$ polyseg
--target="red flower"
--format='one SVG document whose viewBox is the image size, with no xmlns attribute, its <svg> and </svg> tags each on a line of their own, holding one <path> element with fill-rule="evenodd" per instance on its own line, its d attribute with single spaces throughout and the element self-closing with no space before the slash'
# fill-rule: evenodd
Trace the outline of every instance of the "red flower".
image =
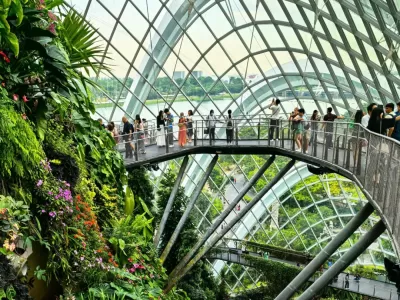
<svg viewBox="0 0 400 300">
<path fill-rule="evenodd" d="M 25 103 L 29 101 L 25 95 L 22 97 L 22 98 Z"/>
<path fill-rule="evenodd" d="M 13 95 L 13 100 L 16 101 L 19 99 L 19 96 L 16 94 Z"/>
<path fill-rule="evenodd" d="M 0 51 L 0 56 L 2 56 L 5 62 L 6 61 L 8 63 L 10 63 L 10 60 L 6 54 L 2 51 Z"/>
</svg>

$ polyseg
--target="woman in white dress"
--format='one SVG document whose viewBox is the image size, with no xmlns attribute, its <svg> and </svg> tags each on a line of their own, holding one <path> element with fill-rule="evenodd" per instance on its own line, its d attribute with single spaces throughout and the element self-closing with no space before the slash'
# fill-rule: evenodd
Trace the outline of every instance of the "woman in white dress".
<svg viewBox="0 0 400 300">
<path fill-rule="evenodd" d="M 164 128 L 165 124 L 164 117 L 164 113 L 161 109 L 161 111 L 159 111 L 159 115 L 157 117 L 157 143 L 158 147 L 162 147 L 165 146 L 165 133 Z"/>
</svg>

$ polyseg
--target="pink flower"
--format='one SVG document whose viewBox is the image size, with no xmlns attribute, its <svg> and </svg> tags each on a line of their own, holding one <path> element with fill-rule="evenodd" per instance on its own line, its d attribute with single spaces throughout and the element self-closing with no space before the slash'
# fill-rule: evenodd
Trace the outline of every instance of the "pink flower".
<svg viewBox="0 0 400 300">
<path fill-rule="evenodd" d="M 49 25 L 48 29 L 52 34 L 56 35 L 55 24 L 53 23 Z"/>
<path fill-rule="evenodd" d="M 24 95 L 22 98 L 25 103 L 29 101 L 27 97 Z"/>
<path fill-rule="evenodd" d="M 130 274 L 131 273 L 134 273 L 135 272 L 135 268 L 133 267 L 129 269 Z"/>
<path fill-rule="evenodd" d="M 57 21 L 57 17 L 52 11 L 48 11 L 48 15 L 51 20 L 56 21 Z"/>
<path fill-rule="evenodd" d="M 44 182 L 40 179 L 37 183 L 37 187 L 40 187 L 43 183 Z"/>
<path fill-rule="evenodd" d="M 13 100 L 16 101 L 19 99 L 19 96 L 16 94 L 13 95 Z"/>
<path fill-rule="evenodd" d="M 56 212 L 52 211 L 53 212 L 49 212 L 49 216 L 53 218 L 56 216 Z"/>
</svg>

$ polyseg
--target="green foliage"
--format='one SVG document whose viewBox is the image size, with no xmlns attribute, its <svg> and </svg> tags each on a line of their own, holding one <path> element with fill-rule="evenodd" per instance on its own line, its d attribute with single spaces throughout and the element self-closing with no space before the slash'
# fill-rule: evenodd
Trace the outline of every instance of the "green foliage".
<svg viewBox="0 0 400 300">
<path fill-rule="evenodd" d="M 44 158 L 44 153 L 28 121 L 24 120 L 21 115 L 16 112 L 8 105 L 0 105 L 0 167 L 0 175 L 6 178 L 17 177 L 34 178 L 35 169 Z M 4 94 L 0 96 L 4 96 L 0 101 L 5 101 Z"/>
<path fill-rule="evenodd" d="M 108 69 L 106 65 L 101 63 L 104 58 L 103 57 L 104 50 L 99 46 L 96 33 L 86 21 L 86 20 L 80 17 L 74 10 L 70 10 L 63 18 L 63 20 L 59 30 L 61 37 L 65 42 L 66 51 L 68 52 L 68 56 L 71 63 L 71 68 L 77 70 L 83 68 L 89 76 L 91 70 L 97 73 L 103 69 Z"/>
<path fill-rule="evenodd" d="M 213 219 L 217 216 L 223 211 L 223 203 L 221 199 L 217 198 L 215 198 L 213 202 L 214 207 L 211 208 L 211 215 Z"/>
<path fill-rule="evenodd" d="M 348 267 L 345 271 L 352 275 L 360 275 L 361 277 L 376 280 L 378 277 L 378 275 L 386 275 L 387 273 L 384 267 L 383 266 L 367 265 L 355 265 Z"/>
<path fill-rule="evenodd" d="M 134 196 L 132 191 L 130 187 L 127 187 L 126 191 L 125 200 L 125 214 L 129 216 L 130 215 L 133 213 L 135 201 L 134 203 Z"/>
<path fill-rule="evenodd" d="M 141 167 L 136 169 L 130 170 L 128 176 L 128 185 L 132 192 L 134 196 L 134 201 L 135 207 L 134 214 L 140 214 L 147 213 L 148 217 L 152 217 L 152 212 L 151 212 L 153 205 L 154 194 L 153 193 L 153 187 L 150 181 L 148 171 L 143 167 Z"/>
<path fill-rule="evenodd" d="M 286 287 L 287 283 L 292 281 L 300 272 L 301 270 L 294 266 L 270 260 L 265 260 L 261 258 L 250 255 L 244 255 L 245 260 L 250 263 L 253 268 L 262 274 L 261 281 L 265 284 L 262 288 L 264 294 L 266 298 L 263 299 L 273 299 Z"/>
<path fill-rule="evenodd" d="M 199 261 L 192 269 L 179 283 L 178 287 L 184 290 L 192 300 L 199 299 L 214 299 L 217 288 L 215 281 L 209 268 L 204 262 Z M 171 250 L 169 255 L 164 263 L 167 273 L 170 273 L 176 265 L 195 244 L 198 239 L 193 216 L 190 216 Z M 166 245 L 173 233 L 183 214 L 188 199 L 184 192 L 184 188 L 180 187 L 175 198 L 170 214 L 163 233 L 161 237 L 160 248 L 160 252 L 164 249 Z M 156 215 L 156 223 L 157 225 L 160 221 L 176 179 L 176 173 L 170 168 L 164 175 L 160 182 L 160 188 L 157 193 L 157 202 L 158 212 Z"/>
<path fill-rule="evenodd" d="M 216 83 L 214 87 L 215 80 L 208 76 L 206 77 L 199 77 L 197 82 L 193 77 L 189 77 L 184 84 L 182 79 L 177 79 L 176 82 L 179 86 L 183 84 L 182 89 L 187 96 L 205 96 L 205 91 L 200 87 L 203 86 L 205 90 L 208 90 L 208 95 L 216 95 L 229 92 L 234 93 L 239 93 L 243 90 L 244 86 L 243 81 L 239 78 L 231 77 L 229 81 L 225 83 L 226 89 L 220 81 Z M 168 77 L 162 77 L 157 79 L 155 83 L 155 87 L 158 92 L 152 90 L 149 94 L 148 99 L 155 99 L 160 98 L 159 93 L 164 95 L 168 94 L 172 94 L 177 92 L 177 88 Z"/>
</svg>

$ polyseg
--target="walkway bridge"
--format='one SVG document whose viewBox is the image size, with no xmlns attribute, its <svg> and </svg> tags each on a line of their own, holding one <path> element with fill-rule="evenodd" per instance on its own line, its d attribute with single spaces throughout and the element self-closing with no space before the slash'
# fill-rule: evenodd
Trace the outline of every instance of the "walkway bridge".
<svg viewBox="0 0 400 300">
<path fill-rule="evenodd" d="M 182 260 L 171 274 L 166 291 L 170 290 L 193 266 L 200 259 L 290 170 L 298 160 L 309 164 L 309 170 L 315 174 L 334 172 L 353 180 L 360 188 L 369 201 L 346 226 L 302 272 L 279 299 L 287 299 L 340 247 L 375 210 L 382 219 L 366 234 L 315 283 L 320 288 L 349 265 L 386 229 L 393 239 L 397 253 L 399 253 L 400 229 L 400 143 L 392 139 L 369 131 L 358 124 L 335 122 L 314 122 L 298 123 L 282 120 L 259 119 L 255 121 L 248 119 L 234 119 L 234 125 L 230 128 L 224 118 L 217 122 L 215 130 L 215 141 L 207 134 L 210 129 L 205 121 L 196 121 L 193 125 L 193 142 L 181 147 L 176 142 L 180 129 L 184 135 L 186 130 L 175 127 L 165 132 L 147 128 L 144 133 L 135 133 L 133 137 L 124 135 L 118 146 L 121 151 L 133 148 L 138 149 L 131 158 L 125 158 L 125 164 L 127 169 L 164 162 L 179 157 L 184 157 L 180 170 L 155 238 L 156 247 L 164 228 L 175 196 L 188 164 L 188 155 L 193 154 L 215 154 L 191 196 L 181 220 L 161 256 L 162 263 L 175 242 L 212 170 L 218 159 L 218 154 L 256 154 L 271 155 L 267 161 L 242 189 L 237 196 L 215 220 L 206 233 Z M 277 173 L 275 177 L 252 199 L 235 218 L 229 221 L 222 231 L 216 232 L 230 212 L 263 174 L 272 165 L 276 155 L 290 157 L 291 161 Z M 156 140 L 167 143 L 167 147 L 158 147 Z M 299 149 L 295 141 L 301 138 L 304 141 Z M 173 147 L 168 147 L 168 140 L 174 140 Z M 227 144 L 227 137 L 233 140 Z M 147 153 L 140 153 L 144 148 Z M 307 297 L 298 299 L 311 299 Z"/>
<path fill-rule="evenodd" d="M 398 300 L 398 296 L 396 286 L 393 284 L 361 277 L 359 281 L 354 280 L 354 276 L 350 276 L 349 288 L 345 290 L 345 273 L 340 273 L 337 280 L 330 281 L 329 286 L 337 289 L 344 290 L 365 296 L 388 300 Z M 206 256 L 209 259 L 217 259 L 250 267 L 254 267 L 257 262 L 253 260 L 246 260 L 246 257 L 252 256 L 263 260 L 263 252 L 254 251 L 240 248 L 217 247 L 212 249 Z M 272 253 L 267 259 L 292 266 L 296 266 L 297 261 L 284 260 L 274 257 Z M 309 278 L 309 282 L 315 282 L 319 276 L 316 273 L 313 277 Z"/>
</svg>

